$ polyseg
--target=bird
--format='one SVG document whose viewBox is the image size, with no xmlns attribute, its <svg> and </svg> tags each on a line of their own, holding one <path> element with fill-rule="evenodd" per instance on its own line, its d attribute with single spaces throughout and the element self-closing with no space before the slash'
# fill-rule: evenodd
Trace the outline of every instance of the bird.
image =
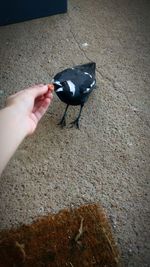
<svg viewBox="0 0 150 267">
<path fill-rule="evenodd" d="M 79 105 L 80 106 L 80 110 L 78 115 L 76 119 L 70 124 L 73 126 L 75 125 L 79 130 L 79 121 L 83 107 L 94 88 L 96 88 L 96 63 L 94 62 L 90 62 L 85 64 L 75 66 L 70 68 L 68 68 L 60 72 L 55 75 L 51 82 L 52 83 L 54 87 L 54 91 L 57 95 L 61 101 L 67 104 L 63 115 L 62 118 L 59 123 L 62 127 L 66 126 L 66 116 L 69 105 L 77 106 Z"/>
</svg>

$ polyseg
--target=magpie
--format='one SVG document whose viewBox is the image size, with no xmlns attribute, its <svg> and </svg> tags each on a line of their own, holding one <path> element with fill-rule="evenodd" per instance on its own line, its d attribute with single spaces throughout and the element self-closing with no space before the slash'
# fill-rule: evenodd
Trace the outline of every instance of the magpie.
<svg viewBox="0 0 150 267">
<path fill-rule="evenodd" d="M 68 68 L 59 73 L 55 75 L 53 81 L 52 79 L 52 83 L 54 86 L 54 90 L 60 100 L 67 104 L 65 111 L 60 122 L 59 123 L 62 127 L 66 126 L 66 120 L 65 120 L 67 112 L 69 105 L 71 105 L 75 106 L 80 105 L 80 110 L 78 116 L 71 124 L 76 126 L 79 130 L 79 120 L 81 115 L 82 109 L 84 105 L 92 91 L 96 86 L 96 79 L 95 75 L 96 67 L 96 63 L 94 62 L 90 62 L 82 65 L 78 65 L 71 68 Z"/>
</svg>

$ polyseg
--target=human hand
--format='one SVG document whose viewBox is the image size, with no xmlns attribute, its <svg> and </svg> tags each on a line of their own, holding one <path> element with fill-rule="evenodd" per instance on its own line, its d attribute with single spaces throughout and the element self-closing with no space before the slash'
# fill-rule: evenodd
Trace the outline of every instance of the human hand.
<svg viewBox="0 0 150 267">
<path fill-rule="evenodd" d="M 21 118 L 21 123 L 24 124 L 19 127 L 21 127 L 22 126 L 26 128 L 27 134 L 28 135 L 32 134 L 35 130 L 39 121 L 45 113 L 47 110 L 52 100 L 53 96 L 52 91 L 53 93 L 53 85 L 47 85 L 39 84 L 41 85 L 36 85 L 26 89 L 20 91 L 15 94 L 8 97 L 6 104 L 7 107 L 11 107 L 13 109 L 14 113 L 20 114 Z"/>
</svg>

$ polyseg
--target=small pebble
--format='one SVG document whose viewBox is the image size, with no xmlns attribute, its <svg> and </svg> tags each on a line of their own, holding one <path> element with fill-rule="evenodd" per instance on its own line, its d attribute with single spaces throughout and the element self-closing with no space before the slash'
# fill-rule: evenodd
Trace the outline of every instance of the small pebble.
<svg viewBox="0 0 150 267">
<path fill-rule="evenodd" d="M 83 42 L 82 47 L 87 47 L 88 45 L 88 43 L 84 43 Z"/>
<path fill-rule="evenodd" d="M 132 249 L 130 249 L 132 248 L 128 249 L 129 254 L 132 254 Z"/>
</svg>

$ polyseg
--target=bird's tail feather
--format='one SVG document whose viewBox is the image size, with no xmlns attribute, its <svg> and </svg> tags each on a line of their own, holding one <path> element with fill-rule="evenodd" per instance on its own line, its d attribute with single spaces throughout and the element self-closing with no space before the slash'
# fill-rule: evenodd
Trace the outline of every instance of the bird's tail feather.
<svg viewBox="0 0 150 267">
<path fill-rule="evenodd" d="M 91 62 L 84 64 L 75 66 L 74 68 L 79 69 L 82 71 L 87 72 L 90 74 L 95 76 L 96 64 L 95 62 Z"/>
</svg>

